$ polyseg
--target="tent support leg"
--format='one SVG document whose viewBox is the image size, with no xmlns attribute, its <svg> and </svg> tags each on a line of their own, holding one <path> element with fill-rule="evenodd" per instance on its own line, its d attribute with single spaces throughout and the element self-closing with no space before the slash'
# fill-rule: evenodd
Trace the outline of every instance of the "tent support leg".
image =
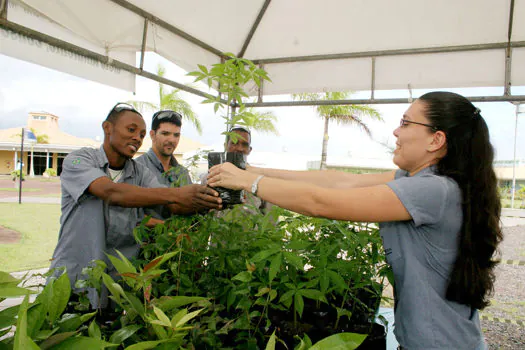
<svg viewBox="0 0 525 350">
<path fill-rule="evenodd" d="M 144 20 L 144 25 L 143 34 L 141 51 L 140 66 L 140 70 L 142 71 L 143 69 L 145 54 L 146 43 L 147 39 L 148 22 L 148 18 Z"/>
</svg>

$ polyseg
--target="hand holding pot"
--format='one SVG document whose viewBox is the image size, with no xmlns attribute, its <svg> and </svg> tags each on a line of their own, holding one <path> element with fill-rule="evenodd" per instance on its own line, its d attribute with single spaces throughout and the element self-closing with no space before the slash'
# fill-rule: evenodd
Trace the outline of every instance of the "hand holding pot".
<svg viewBox="0 0 525 350">
<path fill-rule="evenodd" d="M 252 183 L 257 177 L 257 175 L 240 169 L 228 162 L 221 164 L 217 165 L 210 168 L 208 176 L 208 185 L 212 187 L 223 187 L 234 190 L 249 190 Z"/>
</svg>

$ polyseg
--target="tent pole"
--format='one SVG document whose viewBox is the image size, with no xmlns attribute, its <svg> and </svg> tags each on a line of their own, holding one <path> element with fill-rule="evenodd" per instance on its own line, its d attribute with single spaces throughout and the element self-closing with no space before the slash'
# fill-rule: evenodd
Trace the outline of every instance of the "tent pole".
<svg viewBox="0 0 525 350">
<path fill-rule="evenodd" d="M 8 4 L 8 0 L 0 0 L 0 18 L 5 19 L 7 19 Z"/>
<path fill-rule="evenodd" d="M 0 27 L 17 34 L 40 41 L 52 46 L 63 49 L 78 55 L 92 59 L 105 65 L 129 72 L 158 82 L 205 98 L 210 98 L 215 99 L 212 95 L 154 74 L 140 69 L 136 67 L 123 62 L 83 48 L 67 42 L 42 33 L 10 21 L 6 20 L 0 18 Z M 226 103 L 226 101 L 221 102 Z"/>
<path fill-rule="evenodd" d="M 517 134 L 518 120 L 519 110 L 520 104 L 516 104 L 515 123 L 514 145 L 513 166 L 513 176 L 512 180 L 511 197 L 511 208 L 514 209 L 515 189 L 516 175 L 515 177 L 516 165 L 516 159 L 517 139 Z"/>
<path fill-rule="evenodd" d="M 144 22 L 143 36 L 141 49 L 140 66 L 141 67 L 139 67 L 141 71 L 143 70 L 145 54 L 146 44 L 147 39 L 148 23 L 148 19 L 145 19 Z"/>
</svg>

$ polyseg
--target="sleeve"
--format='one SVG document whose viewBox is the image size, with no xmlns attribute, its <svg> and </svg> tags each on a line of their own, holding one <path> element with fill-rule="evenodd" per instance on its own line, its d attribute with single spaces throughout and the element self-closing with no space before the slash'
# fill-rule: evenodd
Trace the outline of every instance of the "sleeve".
<svg viewBox="0 0 525 350">
<path fill-rule="evenodd" d="M 167 188 L 167 185 L 161 184 L 155 174 L 146 167 L 139 163 L 137 166 L 137 171 L 140 171 L 142 173 L 140 186 L 147 188 Z M 157 219 L 164 219 L 168 218 L 172 214 L 167 206 L 158 205 L 150 207 L 145 207 L 139 217 L 142 218 L 149 215 L 150 216 Z"/>
<path fill-rule="evenodd" d="M 448 188 L 445 179 L 436 175 L 431 174 L 422 176 L 408 177 L 402 177 L 392 181 L 387 184 L 393 191 L 402 203 L 411 216 L 416 227 L 427 224 L 434 224 L 441 220 L 446 204 Z"/>
<path fill-rule="evenodd" d="M 107 175 L 100 166 L 97 161 L 94 153 L 96 150 L 82 149 L 71 153 L 63 160 L 62 171 L 60 177 L 62 190 L 70 194 L 74 201 L 78 202 L 81 196 L 85 193 L 92 182 L 101 177 L 107 177 Z"/>
<path fill-rule="evenodd" d="M 189 185 L 193 184 L 191 178 L 190 174 L 188 169 L 183 167 L 184 170 L 183 171 L 182 176 L 184 180 L 182 181 L 183 185 Z"/>
<path fill-rule="evenodd" d="M 160 183 L 156 175 L 150 170 L 145 166 L 141 164 L 137 164 L 137 168 L 141 168 L 139 169 L 141 170 L 137 169 L 142 173 L 140 186 L 142 187 L 149 188 L 162 188 L 162 187 L 166 188 L 167 186 L 163 184 Z"/>
</svg>

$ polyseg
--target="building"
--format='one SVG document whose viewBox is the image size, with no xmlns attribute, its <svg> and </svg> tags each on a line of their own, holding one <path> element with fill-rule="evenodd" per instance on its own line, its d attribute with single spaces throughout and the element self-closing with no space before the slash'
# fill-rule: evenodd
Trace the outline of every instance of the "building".
<svg viewBox="0 0 525 350">
<path fill-rule="evenodd" d="M 30 175 L 32 165 L 34 175 L 42 175 L 47 167 L 57 170 L 58 175 L 61 173 L 63 160 L 67 154 L 74 150 L 84 147 L 98 147 L 101 143 L 94 140 L 86 138 L 79 138 L 61 131 L 58 123 L 59 117 L 50 113 L 44 112 L 31 112 L 28 117 L 27 124 L 24 128 L 32 130 L 37 137 L 37 143 L 24 142 L 24 153 L 22 156 L 24 173 Z M 20 166 L 18 162 L 20 158 L 22 125 L 21 127 L 0 130 L 0 174 L 8 174 Z"/>
<path fill-rule="evenodd" d="M 37 143 L 24 142 L 23 167 L 25 175 L 42 175 L 47 168 L 55 169 L 60 176 L 63 160 L 67 154 L 83 147 L 100 147 L 101 141 L 85 138 L 80 138 L 61 131 L 59 127 L 59 117 L 47 112 L 30 112 L 25 126 L 0 130 L 0 174 L 9 174 L 20 166 L 19 161 L 20 157 L 22 128 L 31 129 L 37 137 Z M 174 155 L 180 163 L 184 153 L 201 148 L 205 148 L 205 145 L 182 136 Z M 151 147 L 151 140 L 148 133 L 136 156 L 141 155 Z"/>
<path fill-rule="evenodd" d="M 494 163 L 494 169 L 499 182 L 499 187 L 512 187 L 513 173 L 515 173 L 516 190 L 520 189 L 520 186 L 525 186 L 525 160 L 521 159 L 516 159 L 515 170 L 513 166 L 514 160 L 496 161 Z"/>
</svg>

